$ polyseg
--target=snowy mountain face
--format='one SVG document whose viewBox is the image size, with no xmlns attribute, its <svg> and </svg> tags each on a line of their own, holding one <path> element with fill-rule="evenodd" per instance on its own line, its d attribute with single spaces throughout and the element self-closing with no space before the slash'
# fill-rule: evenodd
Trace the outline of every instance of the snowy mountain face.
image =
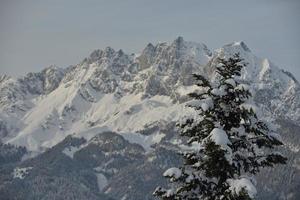
<svg viewBox="0 0 300 200">
<path fill-rule="evenodd" d="M 275 181 L 267 188 L 263 188 L 264 198 L 293 199 L 299 195 L 300 181 L 296 178 L 300 173 L 299 163 L 300 137 L 298 133 L 300 129 L 300 85 L 291 73 L 282 70 L 270 61 L 256 56 L 251 51 L 243 42 L 236 42 L 224 46 L 212 52 L 203 44 L 185 41 L 180 37 L 171 43 L 160 43 L 156 45 L 148 44 L 144 50 L 139 54 L 128 55 L 121 50 L 117 51 L 109 47 L 102 50 L 96 50 L 79 64 L 63 69 L 53 66 L 49 67 L 38 73 L 30 73 L 23 77 L 16 80 L 4 75 L 0 77 L 0 137 L 2 142 L 20 146 L 25 146 L 28 152 L 23 159 L 32 155 L 41 154 L 34 158 L 21 162 L 20 167 L 34 167 L 28 171 L 28 176 L 37 178 L 41 176 L 43 165 L 38 163 L 48 155 L 57 155 L 63 167 L 71 160 L 77 165 L 84 158 L 76 156 L 81 151 L 90 156 L 95 155 L 101 157 L 101 162 L 92 159 L 88 160 L 89 166 L 84 166 L 81 170 L 87 170 L 101 186 L 82 191 L 91 194 L 91 200 L 95 196 L 104 194 L 116 199 L 139 199 L 138 190 L 148 194 L 147 199 L 152 199 L 151 194 L 157 184 L 155 177 L 162 173 L 164 169 L 177 163 L 176 154 L 170 158 L 171 153 L 182 145 L 174 124 L 184 116 L 193 114 L 193 111 L 184 106 L 189 101 L 186 94 L 196 89 L 190 74 L 195 73 L 205 74 L 209 79 L 215 79 L 215 71 L 213 65 L 219 56 L 228 56 L 238 53 L 248 65 L 244 70 L 242 76 L 243 81 L 249 84 L 262 116 L 276 122 L 286 144 L 284 150 L 289 157 L 288 172 L 286 166 L 266 173 L 285 174 L 290 178 Z M 117 134 L 113 141 L 124 145 L 123 149 L 113 145 L 107 150 L 103 149 L 106 144 L 101 133 L 113 132 Z M 76 145 L 67 142 L 70 134 L 74 140 L 83 137 L 84 142 Z M 115 172 L 112 167 L 102 170 L 96 170 L 110 163 L 112 159 L 116 161 Z M 263 176 L 259 177 L 267 185 L 272 182 Z M 287 183 L 293 183 L 294 189 L 287 188 Z M 135 172 L 141 175 L 144 179 L 135 178 Z M 115 153 L 118 157 L 112 157 L 107 151 Z M 144 173 L 149 171 L 149 177 L 144 177 Z M 59 169 L 53 166 L 53 174 Z M 29 174 L 36 168 L 40 168 L 33 174 Z M 143 187 L 138 182 L 145 180 Z M 276 189 L 284 188 L 280 194 Z M 167 160 L 163 161 L 162 155 L 166 156 Z M 274 194 L 268 197 L 271 190 Z M 158 173 L 150 173 L 151 169 Z M 69 177 L 63 180 L 69 182 Z M 154 161 L 159 158 L 159 162 Z M 129 187 L 126 182 L 130 183 Z"/>
<path fill-rule="evenodd" d="M 21 126 L 22 122 L 21 118 L 31 109 L 35 106 L 34 101 L 40 96 L 48 94 L 58 87 L 64 75 L 64 70 L 58 68 L 54 66 L 51 66 L 38 73 L 29 73 L 24 77 L 15 80 L 12 78 L 5 75 L 0 76 L 0 111 L 1 109 L 0 118 L 0 134 L 1 138 L 6 136 L 12 133 L 19 132 L 19 126 Z"/>
</svg>

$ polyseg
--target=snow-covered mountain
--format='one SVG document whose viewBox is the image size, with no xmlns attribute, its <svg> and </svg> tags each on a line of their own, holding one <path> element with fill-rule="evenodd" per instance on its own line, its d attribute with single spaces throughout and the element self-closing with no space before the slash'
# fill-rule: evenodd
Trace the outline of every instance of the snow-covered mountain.
<svg viewBox="0 0 300 200">
<path fill-rule="evenodd" d="M 299 190 L 300 184 L 295 175 L 300 173 L 299 163 L 300 133 L 291 131 L 300 130 L 300 85 L 292 74 L 281 69 L 267 59 L 255 56 L 244 42 L 235 42 L 224 46 L 212 52 L 204 44 L 184 41 L 182 37 L 179 37 L 171 43 L 148 44 L 140 54 L 126 54 L 122 50 L 116 51 L 109 47 L 102 50 L 96 50 L 88 57 L 78 64 L 64 69 L 52 66 L 37 73 L 30 73 L 16 80 L 5 75 L 0 76 L 0 137 L 3 142 L 25 147 L 33 154 L 40 154 L 50 148 L 54 149 L 70 135 L 75 138 L 82 137 L 89 142 L 101 132 L 115 132 L 131 144 L 136 143 L 143 148 L 144 160 L 153 159 L 158 156 L 154 155 L 158 148 L 175 149 L 180 143 L 173 125 L 185 115 L 193 114 L 193 111 L 184 106 L 188 100 L 186 94 L 194 90 L 191 74 L 196 73 L 204 74 L 209 78 L 214 80 L 215 74 L 213 64 L 219 56 L 228 56 L 238 53 L 248 65 L 244 70 L 242 76 L 243 80 L 250 85 L 256 102 L 263 116 L 275 121 L 283 132 L 282 137 L 286 144 L 285 151 L 291 157 L 289 165 L 293 173 L 289 173 L 280 168 L 276 173 L 283 171 L 291 177 L 284 182 L 280 181 L 271 187 L 263 190 L 273 190 L 288 182 L 297 182 Z M 85 148 L 88 144 L 74 148 L 70 147 L 63 152 L 69 156 Z M 290 195 L 300 195 L 294 191 L 289 191 L 287 187 L 280 195 L 283 199 Z M 158 165 L 159 170 L 167 166 Z M 120 200 L 120 196 L 110 195 Z"/>
</svg>

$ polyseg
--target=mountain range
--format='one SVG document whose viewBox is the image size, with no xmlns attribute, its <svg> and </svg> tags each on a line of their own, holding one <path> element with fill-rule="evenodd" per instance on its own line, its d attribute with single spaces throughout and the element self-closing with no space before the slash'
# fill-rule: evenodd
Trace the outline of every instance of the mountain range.
<svg viewBox="0 0 300 200">
<path fill-rule="evenodd" d="M 184 117 L 195 114 L 192 109 L 185 106 L 189 101 L 187 94 L 195 90 L 192 74 L 197 73 L 214 80 L 215 74 L 214 64 L 219 57 L 228 57 L 238 53 L 247 65 L 242 72 L 242 78 L 245 83 L 249 84 L 261 116 L 276 124 L 285 145 L 281 150 L 288 158 L 288 165 L 262 171 L 257 178 L 259 199 L 300 199 L 300 84 L 290 72 L 283 70 L 267 59 L 256 56 L 244 42 L 234 42 L 212 51 L 203 43 L 189 42 L 178 36 L 172 43 L 149 44 L 138 54 L 127 54 L 121 50 L 117 51 L 109 47 L 94 51 L 79 63 L 66 68 L 51 66 L 39 72 L 31 73 L 16 79 L 2 74 L 0 78 L 0 199 L 92 199 L 133 200 L 154 199 L 152 193 L 157 185 L 167 184 L 161 174 L 168 168 L 179 165 L 182 161 L 176 152 L 185 146 L 183 138 L 179 137 L 175 124 Z"/>
</svg>

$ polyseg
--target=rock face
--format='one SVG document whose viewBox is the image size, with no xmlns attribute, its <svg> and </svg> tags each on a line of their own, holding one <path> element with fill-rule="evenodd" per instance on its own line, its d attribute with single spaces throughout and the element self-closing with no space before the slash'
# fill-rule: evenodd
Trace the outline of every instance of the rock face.
<svg viewBox="0 0 300 200">
<path fill-rule="evenodd" d="M 16 80 L 4 75 L 0 76 L 0 137 L 2 142 L 26 147 L 28 152 L 25 157 L 38 156 L 21 162 L 20 152 L 13 157 L 13 162 L 8 162 L 9 154 L 1 154 L 2 157 L 8 156 L 1 165 L 1 175 L 0 186 L 1 199 L 17 199 L 22 196 L 26 199 L 78 199 L 85 197 L 84 199 L 153 199 L 151 194 L 156 185 L 165 184 L 161 174 L 168 167 L 181 164 L 176 152 L 181 143 L 174 124 L 184 116 L 193 112 L 184 106 L 188 100 L 186 94 L 194 90 L 191 73 L 203 74 L 213 80 L 215 76 L 213 64 L 219 56 L 229 56 L 238 52 L 248 65 L 242 73 L 243 80 L 251 86 L 255 101 L 264 117 L 276 121 L 286 145 L 283 150 L 289 159 L 289 165 L 264 172 L 258 176 L 262 199 L 298 199 L 300 195 L 299 173 L 300 127 L 300 85 L 291 73 L 282 70 L 267 59 L 263 59 L 254 55 L 244 42 L 234 42 L 212 52 L 203 44 L 184 41 L 181 36 L 171 43 L 148 44 L 140 55 L 128 55 L 121 50 L 117 51 L 109 47 L 102 50 L 96 50 L 88 57 L 78 64 L 64 69 L 52 66 L 37 73 L 30 73 Z M 15 188 L 27 186 L 31 190 L 20 190 L 16 194 Z M 25 174 L 23 179 L 13 177 L 16 172 Z M 75 198 L 71 191 L 79 192 Z M 284 175 L 285 179 L 280 179 Z"/>
</svg>

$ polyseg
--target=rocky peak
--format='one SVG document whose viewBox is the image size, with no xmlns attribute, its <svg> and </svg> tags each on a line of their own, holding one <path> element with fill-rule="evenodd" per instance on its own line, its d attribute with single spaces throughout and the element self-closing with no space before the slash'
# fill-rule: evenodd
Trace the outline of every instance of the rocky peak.
<svg viewBox="0 0 300 200">
<path fill-rule="evenodd" d="M 12 77 L 5 74 L 4 75 L 0 75 L 0 84 L 1 84 L 9 80 L 12 80 Z"/>
<path fill-rule="evenodd" d="M 144 49 L 141 54 L 137 58 L 137 60 L 139 64 L 139 70 L 142 70 L 149 67 L 153 64 L 155 55 L 156 53 L 156 47 L 151 43 L 149 43 Z"/>
<path fill-rule="evenodd" d="M 148 43 L 146 47 L 144 48 L 143 53 L 143 54 L 147 54 L 152 52 L 155 51 L 155 47 L 152 43 Z"/>
<path fill-rule="evenodd" d="M 90 54 L 90 55 L 88 59 L 91 63 L 94 62 L 96 62 L 98 60 L 102 57 L 103 51 L 99 49 L 95 50 Z"/>
<path fill-rule="evenodd" d="M 106 47 L 104 50 L 104 52 L 103 56 L 107 58 L 110 58 L 115 54 L 115 50 L 114 49 L 110 47 Z"/>
<path fill-rule="evenodd" d="M 142 56 L 149 58 L 153 57 L 155 52 L 155 47 L 152 43 L 148 43 L 147 45 L 142 52 L 141 55 Z"/>
<path fill-rule="evenodd" d="M 33 73 L 29 73 L 25 76 L 17 80 L 24 86 L 26 86 L 27 90 L 28 93 L 36 95 L 43 94 L 47 94 L 51 92 L 58 87 L 64 75 L 64 70 L 56 66 L 52 65 L 39 72 Z"/>
<path fill-rule="evenodd" d="M 210 58 L 212 54 L 205 44 L 201 43 L 192 42 L 186 41 L 182 38 L 184 37 L 178 37 L 178 38 L 174 40 L 172 44 L 170 45 L 170 49 L 173 55 L 176 59 L 183 60 L 192 60 L 197 62 L 202 65 L 206 64 L 209 58 Z"/>
<path fill-rule="evenodd" d="M 43 83 L 44 91 L 46 94 L 51 92 L 58 87 L 60 83 L 64 76 L 65 72 L 65 70 L 54 65 L 51 66 L 45 69 L 41 72 L 42 74 Z"/>
<path fill-rule="evenodd" d="M 238 43 L 240 44 L 239 45 L 246 51 L 252 52 L 251 51 L 246 44 L 242 41 Z"/>
<path fill-rule="evenodd" d="M 241 41 L 242 42 L 234 42 L 227 44 L 216 50 L 215 49 L 214 55 L 216 55 L 228 57 L 233 55 L 237 53 L 241 55 L 240 56 L 244 58 L 245 57 L 249 57 L 249 55 L 253 55 L 251 51 L 245 43 Z"/>
<path fill-rule="evenodd" d="M 146 47 L 138 58 L 142 66 L 141 69 L 144 69 L 152 65 L 157 66 L 159 71 L 167 71 L 173 68 L 184 68 L 184 62 L 189 63 L 187 62 L 203 65 L 207 63 L 209 58 L 210 58 L 211 54 L 210 50 L 208 49 L 206 45 L 199 43 L 185 41 L 182 37 L 177 37 L 173 42 L 169 44 L 164 42 L 165 43 L 159 43 L 154 47 L 150 42 Z"/>
<path fill-rule="evenodd" d="M 185 42 L 183 38 L 183 37 L 180 36 L 178 37 L 172 42 L 171 46 L 173 46 L 178 49 L 181 49 L 183 46 Z"/>
<path fill-rule="evenodd" d="M 242 41 L 236 41 L 238 42 L 233 42 L 223 46 L 222 48 L 226 51 L 230 50 L 241 51 L 251 52 L 251 51 L 247 45 Z"/>
<path fill-rule="evenodd" d="M 107 47 L 103 50 L 99 49 L 94 50 L 90 55 L 89 57 L 84 59 L 83 62 L 83 63 L 86 62 L 89 64 L 97 62 L 101 60 L 102 59 L 109 59 L 113 58 L 116 54 L 120 56 L 125 53 L 121 50 L 120 49 L 117 53 L 113 48 L 109 47 Z"/>
</svg>

